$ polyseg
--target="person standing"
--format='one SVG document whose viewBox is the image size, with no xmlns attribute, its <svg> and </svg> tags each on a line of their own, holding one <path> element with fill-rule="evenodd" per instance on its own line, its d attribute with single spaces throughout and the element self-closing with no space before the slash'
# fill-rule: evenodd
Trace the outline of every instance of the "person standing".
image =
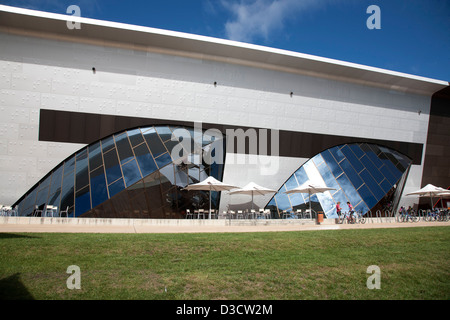
<svg viewBox="0 0 450 320">
<path fill-rule="evenodd" d="M 352 224 L 354 221 L 353 215 L 354 211 L 354 210 L 350 202 L 347 202 L 348 207 L 349 217 Z"/>
</svg>

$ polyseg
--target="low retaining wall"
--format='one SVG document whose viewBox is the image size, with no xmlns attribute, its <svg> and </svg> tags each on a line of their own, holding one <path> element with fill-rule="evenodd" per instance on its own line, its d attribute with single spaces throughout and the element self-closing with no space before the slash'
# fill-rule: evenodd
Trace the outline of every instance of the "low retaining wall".
<svg viewBox="0 0 450 320">
<path fill-rule="evenodd" d="M 306 219 L 230 219 L 169 219 L 136 219 L 114 218 L 68 218 L 46 217 L 24 217 L 4 216 L 0 218 L 0 224 L 17 224 L 40 225 L 68 225 L 91 226 L 226 226 L 231 225 L 235 226 L 256 225 L 288 225 L 292 224 L 299 225 L 312 225 L 316 224 L 316 220 Z M 336 224 L 335 219 L 325 219 L 321 224 Z"/>
</svg>

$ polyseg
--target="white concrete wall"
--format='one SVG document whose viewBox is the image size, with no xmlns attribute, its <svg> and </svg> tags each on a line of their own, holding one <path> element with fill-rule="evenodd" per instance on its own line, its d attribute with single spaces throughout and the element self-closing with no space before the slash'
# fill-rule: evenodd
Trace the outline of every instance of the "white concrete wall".
<svg viewBox="0 0 450 320">
<path fill-rule="evenodd" d="M 270 70 L 260 69 L 197 59 L 183 58 L 134 50 L 130 48 L 116 48 L 33 38 L 0 33 L 0 202 L 10 205 L 52 168 L 83 145 L 77 144 L 38 142 L 39 109 L 47 109 L 192 121 L 308 132 L 356 137 L 426 143 L 430 97 L 406 94 L 400 92 Z M 408 184 L 411 188 L 420 186 L 420 179 Z M 422 169 L 420 165 L 415 174 L 421 176 Z M 92 67 L 96 67 L 96 73 L 92 73 Z M 226 172 L 226 176 L 234 174 Z"/>
</svg>

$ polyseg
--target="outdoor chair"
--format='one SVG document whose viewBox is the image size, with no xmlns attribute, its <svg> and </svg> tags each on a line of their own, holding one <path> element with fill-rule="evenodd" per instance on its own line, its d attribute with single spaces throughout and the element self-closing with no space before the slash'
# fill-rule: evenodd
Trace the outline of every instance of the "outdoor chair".
<svg viewBox="0 0 450 320">
<path fill-rule="evenodd" d="M 225 211 L 222 211 L 222 213 L 219 213 L 217 218 L 220 219 L 226 219 L 227 217 L 227 211 L 223 210 Z"/>
<path fill-rule="evenodd" d="M 282 219 L 286 219 L 291 217 L 291 213 L 286 210 L 283 210 L 283 212 Z"/>
<path fill-rule="evenodd" d="M 258 219 L 265 218 L 264 209 L 259 209 L 259 210 L 256 214 L 256 219 Z"/>
<path fill-rule="evenodd" d="M 216 219 L 217 217 L 215 210 L 216 209 L 211 209 L 210 216 L 211 214 L 211 219 Z"/>
<path fill-rule="evenodd" d="M 60 210 L 60 212 L 59 216 L 62 217 L 64 213 L 66 217 L 69 217 L 69 206 L 67 206 L 65 210 Z"/>
<path fill-rule="evenodd" d="M 190 212 L 190 209 L 186 209 L 186 219 L 190 219 L 189 218 L 193 219 L 193 213 Z"/>
<path fill-rule="evenodd" d="M 311 212 L 308 208 L 303 215 L 303 218 L 307 219 L 306 218 L 312 219 L 312 217 Z"/>
<path fill-rule="evenodd" d="M 231 210 L 228 210 L 229 219 L 233 219 L 236 218 L 236 214 L 235 211 Z"/>
<path fill-rule="evenodd" d="M 42 218 L 44 211 L 43 209 L 39 209 L 39 206 L 37 205 L 35 205 L 35 209 L 34 214 L 35 217 L 39 216 L 39 213 Z M 45 209 L 45 206 L 44 207 Z"/>
<path fill-rule="evenodd" d="M 47 205 L 45 210 L 45 214 L 44 214 L 47 218 L 47 216 L 54 217 L 57 211 L 57 206 Z"/>
<path fill-rule="evenodd" d="M 243 211 L 242 210 L 238 210 L 237 213 L 237 219 L 241 218 L 242 220 L 244 218 Z"/>
<path fill-rule="evenodd" d="M 199 208 L 198 213 L 197 219 L 200 219 L 201 215 L 204 220 L 205 216 L 204 209 L 200 209 Z"/>
<path fill-rule="evenodd" d="M 301 209 L 297 209 L 296 212 L 296 217 L 299 219 L 303 218 L 302 217 L 302 210 Z"/>
</svg>

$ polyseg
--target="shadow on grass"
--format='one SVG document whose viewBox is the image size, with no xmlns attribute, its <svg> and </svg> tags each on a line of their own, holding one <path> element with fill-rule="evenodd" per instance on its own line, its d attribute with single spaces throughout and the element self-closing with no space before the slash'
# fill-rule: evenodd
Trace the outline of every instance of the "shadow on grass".
<svg viewBox="0 0 450 320">
<path fill-rule="evenodd" d="M 7 278 L 0 279 L 0 300 L 34 300 L 34 298 L 23 284 L 20 279 L 20 275 L 21 274 L 17 273 Z"/>
<path fill-rule="evenodd" d="M 0 233 L 0 240 L 2 239 L 6 239 L 27 238 L 39 238 L 35 236 L 21 234 L 7 233 Z"/>
</svg>

